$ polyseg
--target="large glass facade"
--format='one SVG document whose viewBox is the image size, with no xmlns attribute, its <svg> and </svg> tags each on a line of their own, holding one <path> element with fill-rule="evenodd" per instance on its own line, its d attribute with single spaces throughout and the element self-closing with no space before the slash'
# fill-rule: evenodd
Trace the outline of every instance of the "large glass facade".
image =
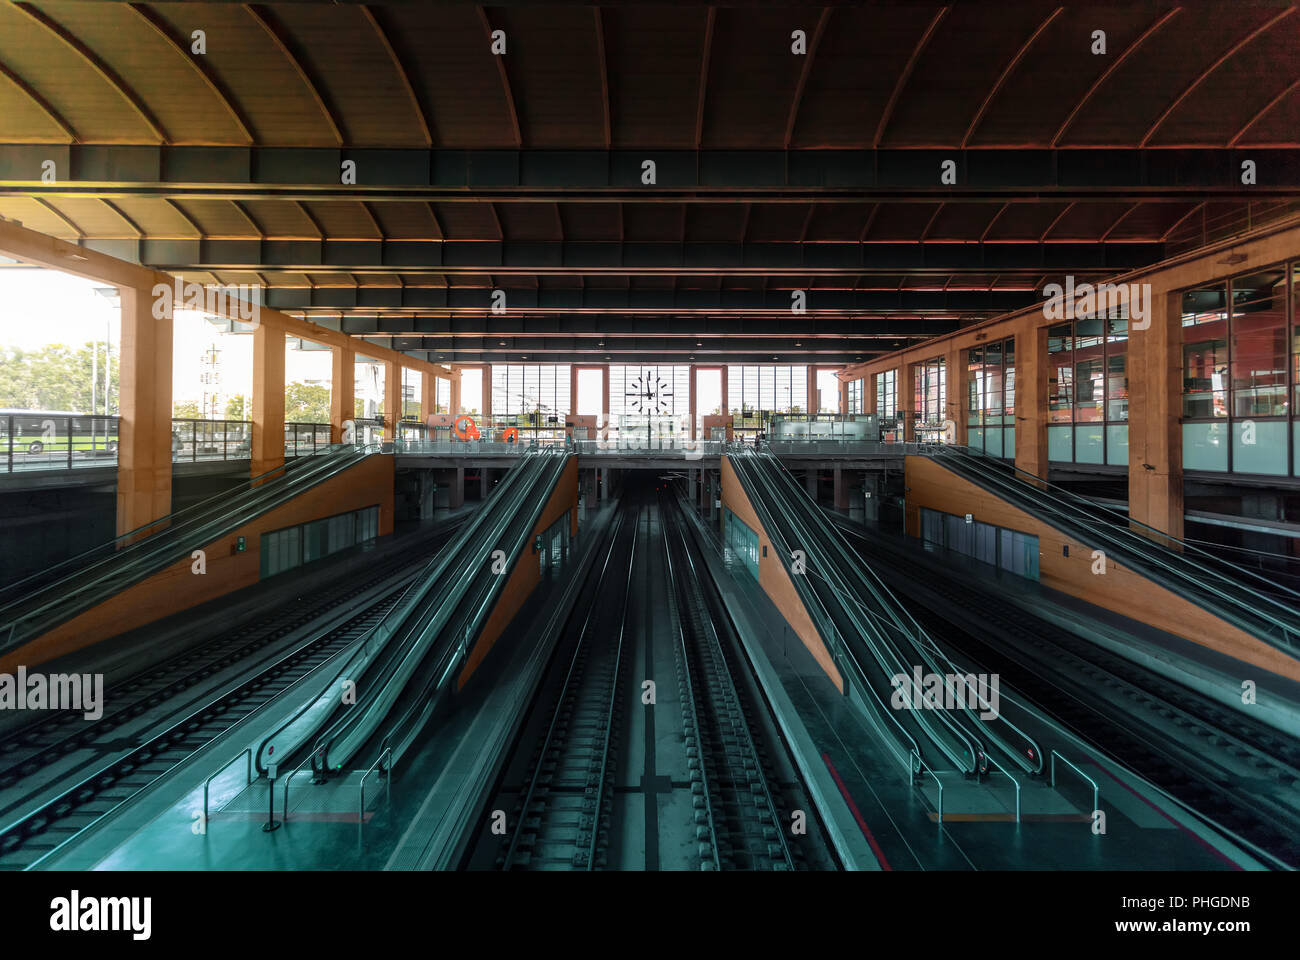
<svg viewBox="0 0 1300 960">
<path fill-rule="evenodd" d="M 945 424 L 946 416 L 946 387 L 947 375 L 945 358 L 940 357 L 916 365 L 914 372 L 914 426 L 916 439 L 943 442 L 946 436 Z"/>
<path fill-rule="evenodd" d="M 733 428 L 737 435 L 755 435 L 760 432 L 766 432 L 772 414 L 801 414 L 807 412 L 808 383 L 808 368 L 804 366 L 743 366 L 735 365 L 728 368 L 728 406 L 733 418 Z"/>
<path fill-rule="evenodd" d="M 567 364 L 543 365 L 503 365 L 493 364 L 492 369 L 492 412 L 494 420 L 500 423 L 522 427 L 563 429 L 565 416 L 570 412 L 570 370 Z"/>
<path fill-rule="evenodd" d="M 876 411 L 880 420 L 891 419 L 897 417 L 897 370 L 889 370 L 875 375 L 876 399 Z"/>
<path fill-rule="evenodd" d="M 1128 325 L 1125 304 L 1109 308 L 1107 316 L 1086 317 L 1053 325 L 1048 331 L 1049 379 L 1049 461 L 1097 464 L 1128 465 L 1128 387 L 1127 364 Z"/>
<path fill-rule="evenodd" d="M 609 370 L 609 394 L 611 421 L 619 439 L 673 440 L 689 438 L 690 365 L 610 365 Z"/>
<path fill-rule="evenodd" d="M 1015 440 L 1015 373 L 1014 338 L 971 349 L 968 353 L 968 445 L 972 451 L 996 457 L 1014 458 Z"/>
<path fill-rule="evenodd" d="M 1181 304 L 1183 343 L 1183 464 L 1186 469 L 1282 476 L 1296 471 L 1295 434 L 1291 397 L 1300 356 L 1293 333 L 1297 265 L 1272 267 L 1228 281 L 1182 292 Z M 1288 360 L 1288 344 L 1294 357 Z"/>
</svg>

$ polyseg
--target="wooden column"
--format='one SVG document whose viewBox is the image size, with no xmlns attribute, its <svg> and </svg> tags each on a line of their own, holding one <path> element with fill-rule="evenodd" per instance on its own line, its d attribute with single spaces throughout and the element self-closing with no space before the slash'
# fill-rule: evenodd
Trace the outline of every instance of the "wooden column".
<svg viewBox="0 0 1300 960">
<path fill-rule="evenodd" d="M 689 367 L 689 403 L 690 439 L 693 441 L 697 439 L 697 411 L 698 399 L 697 376 L 698 366 L 692 363 Z"/>
<path fill-rule="evenodd" d="M 868 374 L 863 377 L 863 386 L 864 412 L 868 414 L 874 414 L 878 413 L 879 407 L 879 398 L 877 397 L 876 378 L 874 374 Z"/>
<path fill-rule="evenodd" d="M 397 440 L 397 425 L 401 418 L 402 408 L 401 372 L 402 368 L 399 362 L 393 361 L 385 361 L 385 408 L 384 419 L 386 428 L 385 435 L 386 440 Z"/>
<path fill-rule="evenodd" d="M 964 445 L 968 442 L 967 425 L 969 415 L 968 369 L 963 356 L 963 352 L 950 345 L 945 354 L 946 381 L 945 409 L 947 418 L 954 423 L 953 444 Z"/>
<path fill-rule="evenodd" d="M 849 413 L 849 381 L 845 380 L 840 380 L 839 385 L 840 407 L 841 413 L 845 414 Z"/>
<path fill-rule="evenodd" d="M 487 423 L 492 417 L 492 398 L 491 367 L 488 363 L 481 368 L 482 385 L 481 390 L 481 418 L 483 422 L 481 428 L 486 439 Z"/>
<path fill-rule="evenodd" d="M 253 331 L 253 397 L 251 467 L 251 476 L 257 476 L 283 465 L 284 461 L 285 354 L 286 350 L 285 332 L 279 325 L 268 323 L 265 318 Z"/>
<path fill-rule="evenodd" d="M 1048 434 L 1050 363 L 1047 351 L 1047 327 L 1034 325 L 1035 314 L 1021 318 L 1015 336 L 1016 363 L 1015 440 L 1016 466 L 1027 473 L 1046 481 L 1048 473 Z"/>
<path fill-rule="evenodd" d="M 152 290 L 120 286 L 121 333 L 117 491 L 117 534 L 122 534 L 171 513 L 172 460 L 171 443 L 173 335 L 171 310 L 161 319 L 154 319 Z"/>
<path fill-rule="evenodd" d="M 355 418 L 355 351 L 349 347 L 331 346 L 332 358 L 331 391 L 330 398 L 331 442 L 337 443 L 343 442 L 343 424 Z"/>
<path fill-rule="evenodd" d="M 429 417 L 435 413 L 437 393 L 437 378 L 431 371 L 421 371 L 421 421 L 427 424 Z"/>
<path fill-rule="evenodd" d="M 1143 330 L 1130 329 L 1127 358 L 1129 390 L 1129 510 L 1132 519 L 1181 539 L 1184 529 L 1181 416 L 1182 358 L 1178 295 L 1156 290 L 1152 295 L 1150 326 Z"/>
<path fill-rule="evenodd" d="M 903 435 L 902 439 L 907 442 L 916 441 L 915 420 L 917 415 L 915 398 L 916 364 L 905 362 L 900 365 L 898 373 L 898 414 L 902 421 Z"/>
<path fill-rule="evenodd" d="M 458 368 L 453 368 L 453 372 L 450 379 L 449 398 L 449 413 L 453 416 L 458 416 L 461 412 L 461 399 L 462 371 Z"/>
</svg>

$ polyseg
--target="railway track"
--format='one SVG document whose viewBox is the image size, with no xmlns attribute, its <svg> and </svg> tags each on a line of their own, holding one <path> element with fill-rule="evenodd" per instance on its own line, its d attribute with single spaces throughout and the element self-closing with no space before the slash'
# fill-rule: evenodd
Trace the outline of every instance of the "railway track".
<svg viewBox="0 0 1300 960">
<path fill-rule="evenodd" d="M 119 748 L 103 750 L 64 779 L 73 785 L 57 788 L 54 796 L 33 809 L 23 809 L 24 798 L 0 810 L 0 870 L 20 870 L 32 867 L 157 780 L 367 632 L 394 606 L 420 564 L 409 564 L 410 572 L 384 586 L 359 587 L 355 595 L 374 594 L 372 602 L 257 670 L 234 687 L 197 706 L 142 743 L 123 750 Z M 65 754 L 73 733 L 48 745 L 40 756 L 55 757 Z M 93 726 L 95 739 L 102 738 L 106 716 Z M 112 714 L 118 724 L 131 718 L 117 716 L 125 710 Z M 271 642 L 269 637 L 255 647 Z M 20 762 L 31 764 L 31 757 Z"/>
<path fill-rule="evenodd" d="M 767 758 L 753 735 L 747 701 L 740 696 L 724 647 L 715 629 L 687 542 L 674 515 L 676 507 L 664 500 L 660 509 L 669 582 L 668 599 L 677 627 L 676 655 L 693 802 L 698 853 L 702 870 L 795 870 L 796 858 L 786 838 L 769 779 Z"/>
<path fill-rule="evenodd" d="M 923 600 L 917 617 L 942 630 L 945 640 L 968 655 L 999 671 L 1005 680 L 1084 739 L 1280 863 L 1300 869 L 1300 817 L 1296 789 L 1300 782 L 1300 744 L 1266 725 L 1074 635 L 1050 622 L 1027 617 L 1024 611 L 990 602 L 988 593 L 935 576 L 933 571 L 901 551 L 851 528 L 841 527 L 865 546 L 889 550 L 889 562 L 878 569 L 898 592 Z M 879 561 L 862 549 L 864 560 Z"/>
<path fill-rule="evenodd" d="M 637 523 L 622 513 L 609 548 L 548 725 L 533 758 L 531 775 L 511 822 L 517 825 L 496 866 L 505 870 L 571 869 L 592 870 L 604 867 L 612 803 L 612 785 L 621 715 L 620 696 L 626 664 L 624 649 L 629 594 L 637 549 Z M 621 595 L 616 609 L 604 608 L 597 598 Z"/>
</svg>

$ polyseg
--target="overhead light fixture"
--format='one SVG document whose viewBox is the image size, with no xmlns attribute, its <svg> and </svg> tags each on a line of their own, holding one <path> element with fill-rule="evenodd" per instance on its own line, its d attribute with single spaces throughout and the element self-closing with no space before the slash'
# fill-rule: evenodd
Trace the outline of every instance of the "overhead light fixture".
<svg viewBox="0 0 1300 960">
<path fill-rule="evenodd" d="M 1232 253 L 1217 263 L 1228 265 L 1234 265 L 1243 262 L 1247 259 L 1247 255 L 1240 253 Z"/>
</svg>

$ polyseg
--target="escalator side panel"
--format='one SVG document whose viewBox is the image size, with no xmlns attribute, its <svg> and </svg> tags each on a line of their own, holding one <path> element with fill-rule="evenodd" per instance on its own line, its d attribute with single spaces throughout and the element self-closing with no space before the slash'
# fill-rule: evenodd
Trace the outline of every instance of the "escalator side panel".
<svg viewBox="0 0 1300 960">
<path fill-rule="evenodd" d="M 379 536 L 393 532 L 394 456 L 375 454 L 356 461 L 353 465 L 212 541 L 194 543 L 185 557 L 52 628 L 0 658 L 0 672 L 13 672 L 19 664 L 32 667 L 259 582 L 261 578 L 261 535 L 321 518 L 373 506 L 379 506 Z M 203 551 L 203 574 L 196 572 L 200 564 L 191 551 Z M 244 537 L 245 551 L 236 553 L 238 538 Z"/>
<path fill-rule="evenodd" d="M 1300 682 L 1300 660 L 1225 621 L 1198 604 L 1106 556 L 1104 568 L 1098 567 L 1093 545 L 1079 541 L 1000 496 L 945 467 L 940 460 L 921 456 L 906 456 L 905 467 L 907 533 L 919 538 L 921 507 L 961 516 L 970 513 L 978 521 L 1039 537 L 1039 579 L 1043 585 L 1181 637 L 1256 667 Z"/>
<path fill-rule="evenodd" d="M 570 519 L 569 530 L 571 538 L 577 534 L 578 475 L 577 458 L 570 456 L 529 536 L 526 546 L 512 568 L 502 575 L 508 577 L 457 679 L 457 690 L 462 688 L 540 581 L 539 558 L 534 548 L 535 539 L 567 513 Z"/>
<path fill-rule="evenodd" d="M 845 682 L 790 576 L 780 558 L 776 556 L 771 537 L 765 529 L 729 459 L 724 457 L 721 462 L 722 504 L 759 535 L 761 547 L 767 549 L 769 556 L 763 556 L 760 548 L 759 569 L 759 585 L 772 600 L 791 628 L 842 694 L 845 689 Z"/>
</svg>

